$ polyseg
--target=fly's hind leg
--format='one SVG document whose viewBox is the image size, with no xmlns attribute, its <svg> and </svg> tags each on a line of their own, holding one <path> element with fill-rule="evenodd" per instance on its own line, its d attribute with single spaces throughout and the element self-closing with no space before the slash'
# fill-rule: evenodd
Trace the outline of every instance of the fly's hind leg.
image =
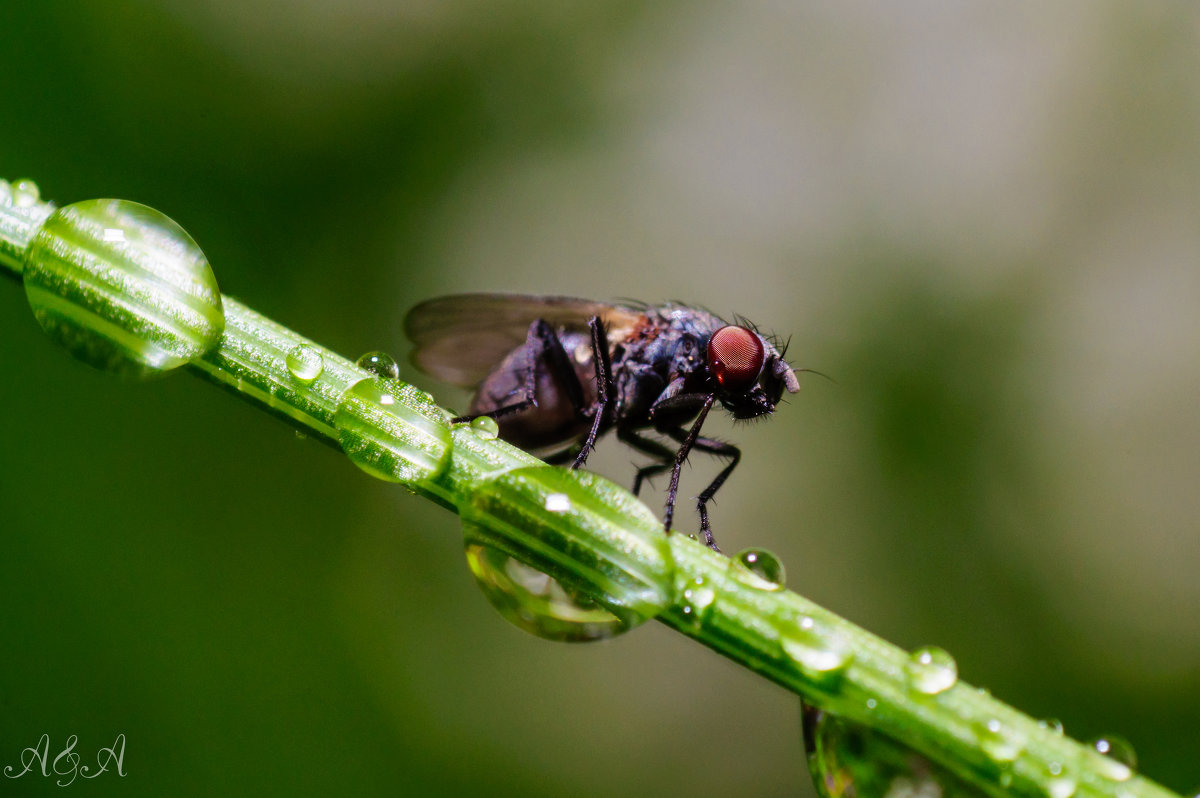
<svg viewBox="0 0 1200 798">
<path fill-rule="evenodd" d="M 582 387 L 569 358 L 555 330 L 545 320 L 537 319 L 530 326 L 523 351 L 524 361 L 521 366 L 526 376 L 519 400 L 484 413 L 460 416 L 453 419 L 451 423 L 468 422 L 478 417 L 487 416 L 496 419 L 537 406 L 536 392 L 537 372 L 537 363 L 544 355 L 547 366 L 560 381 L 567 393 L 569 400 L 578 411 L 584 407 Z"/>
<path fill-rule="evenodd" d="M 647 479 L 670 470 L 675 456 L 675 451 L 658 441 L 643 435 L 632 429 L 618 427 L 617 432 L 618 439 L 642 453 L 654 458 L 656 462 L 638 468 L 635 477 L 631 492 L 636 496 L 639 495 L 642 484 Z"/>
</svg>

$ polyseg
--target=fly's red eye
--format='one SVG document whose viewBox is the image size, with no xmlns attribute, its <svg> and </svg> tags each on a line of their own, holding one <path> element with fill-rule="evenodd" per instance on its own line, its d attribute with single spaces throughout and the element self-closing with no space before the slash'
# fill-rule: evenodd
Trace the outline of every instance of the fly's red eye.
<svg viewBox="0 0 1200 798">
<path fill-rule="evenodd" d="M 763 367 L 765 355 L 764 347 L 760 338 L 750 330 L 740 326 L 726 326 L 717 330 L 710 338 L 707 353 L 709 371 L 725 391 L 744 391 L 755 383 Z"/>
</svg>

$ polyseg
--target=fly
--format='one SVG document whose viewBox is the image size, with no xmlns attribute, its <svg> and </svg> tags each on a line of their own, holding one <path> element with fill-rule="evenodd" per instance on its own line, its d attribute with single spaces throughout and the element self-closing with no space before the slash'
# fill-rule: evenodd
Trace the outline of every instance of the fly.
<svg viewBox="0 0 1200 798">
<path fill-rule="evenodd" d="M 660 305 L 608 304 L 573 298 L 496 294 L 462 294 L 431 299 L 411 309 L 405 320 L 406 333 L 415 346 L 411 356 L 416 367 L 437 378 L 475 391 L 468 413 L 453 421 L 465 422 L 483 415 L 497 420 L 500 439 L 561 464 L 573 459 L 573 468 L 582 468 L 600 436 L 614 428 L 618 439 L 655 460 L 636 472 L 632 490 L 636 496 L 646 478 L 671 470 L 663 527 L 671 532 L 681 467 L 694 449 L 729 461 L 697 499 L 701 537 L 717 551 L 706 506 L 742 459 L 738 447 L 699 434 L 710 409 L 718 403 L 736 419 L 760 418 L 773 412 L 783 393 L 799 391 L 797 376 L 775 344 L 746 323 L 729 324 L 709 312 L 674 303 Z M 677 444 L 677 449 L 646 433 L 659 433 Z"/>
</svg>

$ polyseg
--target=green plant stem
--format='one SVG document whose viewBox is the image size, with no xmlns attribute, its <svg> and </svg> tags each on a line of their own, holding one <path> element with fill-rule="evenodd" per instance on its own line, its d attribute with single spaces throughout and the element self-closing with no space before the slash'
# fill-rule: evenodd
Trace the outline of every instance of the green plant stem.
<svg viewBox="0 0 1200 798">
<path fill-rule="evenodd" d="M 389 383 L 388 416 L 381 421 L 365 409 L 350 419 L 368 425 L 348 438 L 347 395 L 374 375 L 337 354 L 260 315 L 231 297 L 223 297 L 225 328 L 217 346 L 190 363 L 200 374 L 337 448 L 368 452 L 355 460 L 366 471 L 392 479 L 491 530 L 497 541 L 511 541 L 513 553 L 534 552 L 537 566 L 616 611 L 655 618 L 828 711 L 881 730 L 947 768 L 982 791 L 995 795 L 1114 796 L 1121 798 L 1170 798 L 1173 794 L 962 681 L 935 696 L 916 692 L 906 672 L 907 653 L 789 590 L 767 589 L 739 577 L 730 560 L 681 534 L 665 536 L 650 513 L 627 492 L 609 483 L 550 468 L 523 451 L 459 425 L 449 430 L 449 412 L 434 407 L 425 395 L 398 382 Z M 22 256 L 40 219 L 0 210 L 0 265 L 19 276 Z M 310 384 L 297 380 L 286 359 L 299 346 L 319 356 L 324 368 Z M 559 483 L 581 514 L 558 516 L 539 505 L 539 498 Z"/>
</svg>

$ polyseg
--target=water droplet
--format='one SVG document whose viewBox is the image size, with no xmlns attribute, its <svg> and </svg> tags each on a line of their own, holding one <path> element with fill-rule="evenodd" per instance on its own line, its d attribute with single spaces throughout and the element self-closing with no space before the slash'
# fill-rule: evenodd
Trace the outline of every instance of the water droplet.
<svg viewBox="0 0 1200 798">
<path fill-rule="evenodd" d="M 774 554 L 763 549 L 746 549 L 737 554 L 730 562 L 730 571 L 734 579 L 741 583 L 754 588 L 771 591 L 782 590 L 785 584 L 785 568 Z"/>
<path fill-rule="evenodd" d="M 18 208 L 30 207 L 39 201 L 40 197 L 40 192 L 36 183 L 31 180 L 25 179 L 21 179 L 12 184 L 11 191 L 13 203 Z"/>
<path fill-rule="evenodd" d="M 551 493 L 546 496 L 544 506 L 547 511 L 559 513 L 568 512 L 571 508 L 571 503 L 570 498 L 567 494 L 561 493 Z"/>
<path fill-rule="evenodd" d="M 318 349 L 310 345 L 302 344 L 292 348 L 286 356 L 286 367 L 295 379 L 305 384 L 311 383 L 320 376 L 324 368 L 324 360 Z"/>
<path fill-rule="evenodd" d="M 398 379 L 400 375 L 400 370 L 396 361 L 389 355 L 380 351 L 373 351 L 360 356 L 356 362 L 358 366 L 376 375 L 388 379 Z"/>
<path fill-rule="evenodd" d="M 558 580 L 494 547 L 481 542 L 481 536 L 473 533 L 471 524 L 466 524 L 466 557 L 471 572 L 488 601 L 510 622 L 531 634 L 556 641 L 583 642 L 609 638 L 627 631 L 632 626 L 586 597 L 565 588 Z"/>
<path fill-rule="evenodd" d="M 680 610 L 687 622 L 689 628 L 700 629 L 708 612 L 715 603 L 716 592 L 711 584 L 704 577 L 698 576 L 687 582 L 681 593 Z"/>
<path fill-rule="evenodd" d="M 1125 781 L 1130 778 L 1137 763 L 1136 753 L 1132 745 L 1122 738 L 1115 735 L 1105 735 L 1092 741 L 1092 747 L 1105 757 L 1100 769 L 1105 776 L 1115 781 Z"/>
<path fill-rule="evenodd" d="M 614 635 L 641 623 L 671 607 L 676 588 L 671 546 L 655 514 L 617 485 L 591 472 L 538 465 L 508 469 L 475 483 L 470 502 L 460 505 L 469 558 L 480 586 L 505 617 L 525 630 L 553 639 L 587 640 Z M 553 584 L 540 584 L 526 572 L 531 569 L 552 578 Z M 465 428 L 459 427 L 456 436 L 461 440 Z"/>
<path fill-rule="evenodd" d="M 493 418 L 489 416 L 478 416 L 470 422 L 471 428 L 476 432 L 479 437 L 486 439 L 494 439 L 498 436 L 499 430 L 498 422 Z"/>
<path fill-rule="evenodd" d="M 1038 721 L 1038 727 L 1049 730 L 1056 734 L 1062 735 L 1064 731 L 1063 723 L 1059 720 L 1054 718 L 1049 718 Z"/>
<path fill-rule="evenodd" d="M 809 768 L 817 793 L 824 798 L 983 798 L 984 793 L 904 744 L 872 728 L 817 709 L 802 702 L 802 725 Z"/>
<path fill-rule="evenodd" d="M 829 680 L 837 680 L 853 660 L 853 653 L 843 638 L 835 632 L 818 625 L 810 616 L 804 616 L 797 623 L 782 630 L 780 641 L 783 651 L 810 677 Z"/>
<path fill-rule="evenodd" d="M 957 682 L 957 665 L 952 656 L 942 649 L 934 647 L 925 647 L 912 652 L 906 664 L 906 670 L 910 683 L 918 692 L 930 695 L 938 694 L 952 687 Z"/>
<path fill-rule="evenodd" d="M 1131 768 L 1135 768 L 1137 764 L 1136 752 L 1131 744 L 1121 737 L 1114 735 L 1105 735 L 1096 739 L 1092 743 L 1093 747 L 1100 753 Z"/>
<path fill-rule="evenodd" d="M 1075 793 L 1077 786 L 1076 781 L 1072 778 L 1064 776 L 1059 776 L 1050 780 L 1047 784 L 1047 793 L 1050 798 L 1071 798 Z"/>
<path fill-rule="evenodd" d="M 1013 731 L 1005 726 L 997 719 L 992 719 L 987 721 L 978 728 L 978 736 L 981 748 L 994 761 L 1000 763 L 1006 763 L 1014 761 L 1020 754 L 1024 747 L 1024 741 Z"/>
<path fill-rule="evenodd" d="M 94 367 L 140 378 L 175 368 L 203 355 L 219 344 L 225 323 L 223 303 L 216 279 L 202 251 L 182 228 L 163 214 L 140 204 L 118 200 L 89 200 L 58 209 L 49 215 L 26 252 L 23 277 L 27 298 L 37 320 L 48 335 L 78 358 Z M 36 187 L 23 181 L 16 186 L 27 197 L 36 195 Z M 112 241 L 112 230 L 121 231 L 124 241 Z"/>
<path fill-rule="evenodd" d="M 873 698 L 869 698 L 865 703 L 867 710 L 874 710 L 877 706 L 877 701 Z"/>
<path fill-rule="evenodd" d="M 343 394 L 333 418 L 343 450 L 362 471 L 385 481 L 418 484 L 435 478 L 448 462 L 451 446 L 450 429 L 435 406 L 431 404 L 425 394 L 412 386 L 389 383 L 377 378 L 367 378 L 357 382 Z"/>
</svg>

